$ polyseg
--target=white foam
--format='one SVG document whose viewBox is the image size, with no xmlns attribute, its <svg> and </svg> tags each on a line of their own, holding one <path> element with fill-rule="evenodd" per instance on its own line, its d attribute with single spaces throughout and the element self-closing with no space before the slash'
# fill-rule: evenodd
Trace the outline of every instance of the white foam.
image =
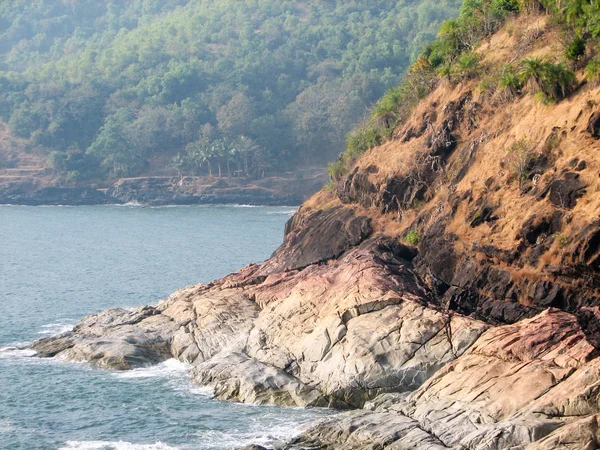
<svg viewBox="0 0 600 450">
<path fill-rule="evenodd" d="M 209 386 L 203 386 L 191 385 L 191 382 L 189 386 L 185 386 L 185 390 L 191 394 L 206 397 L 210 397 L 211 399 L 214 395 L 214 388 Z"/>
<path fill-rule="evenodd" d="M 186 374 L 191 369 L 191 365 L 187 364 L 175 359 L 170 359 L 160 364 L 148 367 L 139 368 L 128 371 L 113 373 L 113 376 L 120 378 L 167 378 L 178 377 Z"/>
<path fill-rule="evenodd" d="M 5 433 L 10 432 L 14 430 L 14 426 L 13 426 L 12 422 L 11 422 L 7 420 L 2 420 L 4 421 L 0 421 L 0 433 Z"/>
<path fill-rule="evenodd" d="M 198 448 L 212 448 L 229 449 L 240 448 L 251 445 L 258 445 L 267 446 L 278 445 L 290 440 L 299 435 L 308 427 L 309 423 L 302 424 L 273 424 L 261 426 L 252 426 L 246 431 L 235 431 L 231 430 L 223 431 L 211 430 L 203 433 L 199 433 L 202 442 L 211 443 L 211 446 L 202 446 Z"/>
<path fill-rule="evenodd" d="M 138 444 L 122 441 L 67 441 L 64 447 L 60 447 L 59 450 L 178 450 L 178 448 L 170 446 L 161 442 L 159 442 L 152 444 Z"/>
<path fill-rule="evenodd" d="M 286 215 L 290 216 L 296 213 L 297 211 L 297 209 L 284 209 L 286 210 L 273 211 L 269 211 L 265 214 L 270 215 Z"/>
<path fill-rule="evenodd" d="M 12 359 L 29 358 L 35 355 L 37 353 L 33 350 L 29 349 L 20 347 L 12 346 L 8 346 L 6 347 L 0 347 L 0 359 Z"/>
<path fill-rule="evenodd" d="M 69 321 L 62 321 L 62 322 L 47 324 L 42 326 L 42 330 L 36 334 L 40 335 L 48 336 L 60 334 L 73 330 L 74 324 Z"/>
</svg>

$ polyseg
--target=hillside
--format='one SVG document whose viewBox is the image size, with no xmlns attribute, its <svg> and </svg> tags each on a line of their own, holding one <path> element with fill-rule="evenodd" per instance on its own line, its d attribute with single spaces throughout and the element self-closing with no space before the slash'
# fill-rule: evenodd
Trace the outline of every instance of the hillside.
<svg viewBox="0 0 600 450">
<path fill-rule="evenodd" d="M 101 367 L 125 370 L 172 356 L 191 364 L 194 382 L 212 387 L 217 398 L 255 403 L 355 409 L 314 426 L 292 441 L 274 446 L 286 449 L 596 449 L 600 447 L 600 336 L 600 99 L 597 2 L 549 3 L 465 2 L 459 18 L 443 24 L 439 37 L 412 66 L 402 84 L 378 101 L 371 118 L 350 136 L 346 153 L 329 168 L 334 181 L 304 204 L 286 226 L 285 241 L 265 263 L 248 267 L 213 283 L 184 288 L 158 304 L 133 311 L 113 309 L 84 319 L 72 332 L 39 341 L 33 347 L 40 356 L 85 360 Z"/>
<path fill-rule="evenodd" d="M 172 0 L 165 2 L 143 0 L 127 1 L 74 2 L 65 0 L 33 1 L 19 0 L 0 4 L 0 118 L 11 132 L 0 148 L 0 164 L 9 169 L 18 169 L 22 152 L 36 154 L 57 175 L 52 183 L 67 186 L 102 184 L 123 177 L 156 176 L 243 176 L 248 178 L 325 165 L 341 151 L 346 133 L 363 117 L 369 106 L 396 82 L 445 18 L 457 14 L 459 1 L 333 2 Z"/>
</svg>

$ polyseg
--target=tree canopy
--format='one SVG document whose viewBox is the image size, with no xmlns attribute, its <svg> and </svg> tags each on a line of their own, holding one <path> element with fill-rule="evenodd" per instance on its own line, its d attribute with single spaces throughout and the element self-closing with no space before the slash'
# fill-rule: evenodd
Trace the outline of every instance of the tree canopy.
<svg viewBox="0 0 600 450">
<path fill-rule="evenodd" d="M 135 175 L 149 171 L 154 161 L 168 161 L 180 171 L 213 171 L 222 166 L 249 173 L 253 167 L 291 168 L 299 164 L 319 164 L 331 159 L 342 150 L 346 134 L 364 116 L 369 106 L 400 79 L 403 72 L 435 35 L 442 20 L 458 14 L 459 0 L 342 1 L 218 0 L 15 0 L 0 3 L 0 119 L 8 124 L 14 136 L 24 139 L 30 149 L 52 155 L 58 170 L 75 173 L 81 178 Z"/>
</svg>

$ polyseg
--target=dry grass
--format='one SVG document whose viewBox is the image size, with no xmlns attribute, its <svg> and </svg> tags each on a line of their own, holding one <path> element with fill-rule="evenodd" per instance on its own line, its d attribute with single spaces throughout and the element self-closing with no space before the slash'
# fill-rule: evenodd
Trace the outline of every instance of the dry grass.
<svg viewBox="0 0 600 450">
<path fill-rule="evenodd" d="M 410 174 L 417 154 L 426 148 L 427 131 L 420 137 L 404 142 L 400 139 L 408 130 L 421 128 L 424 117 L 433 118 L 430 127 L 440 127 L 444 118 L 444 107 L 450 102 L 455 102 L 469 92 L 473 93 L 473 102 L 480 103 L 475 116 L 477 127 L 466 127 L 463 122 L 454 133 L 458 138 L 458 149 L 453 152 L 446 166 L 447 171 L 454 170 L 465 162 L 459 160 L 462 148 L 475 141 L 483 141 L 478 147 L 464 177 L 456 186 L 449 186 L 450 173 L 439 177 L 446 182 L 436 186 L 435 196 L 418 211 L 412 209 L 402 212 L 401 219 L 395 212 L 383 215 L 376 209 L 361 211 L 373 217 L 377 233 L 398 237 L 413 227 L 418 214 L 430 214 L 427 226 L 450 212 L 449 199 L 470 191 L 474 200 L 483 197 L 495 207 L 498 220 L 472 228 L 467 219 L 474 209 L 473 202 L 462 201 L 446 230 L 458 236 L 457 249 L 472 253 L 473 243 L 490 244 L 500 249 L 515 250 L 516 237 L 524 222 L 534 214 L 541 216 L 551 214 L 555 207 L 547 200 L 537 200 L 536 196 L 523 193 L 505 165 L 508 149 L 519 140 L 526 138 L 534 155 L 544 153 L 549 156 L 552 165 L 537 182 L 540 189 L 569 168 L 569 163 L 574 157 L 587 162 L 587 168 L 580 172 L 581 179 L 587 186 L 587 192 L 568 213 L 571 217 L 561 233 L 572 235 L 589 222 L 600 218 L 600 141 L 592 138 L 585 130 L 592 112 L 600 110 L 600 88 L 585 86 L 564 101 L 551 105 L 543 105 L 531 95 L 522 95 L 511 102 L 502 102 L 495 96 L 478 88 L 479 79 L 464 81 L 457 85 L 446 82 L 440 83 L 434 91 L 417 106 L 410 119 L 394 133 L 395 139 L 365 153 L 355 164 L 362 170 L 374 164 L 379 170 L 369 175 L 370 181 L 381 187 L 389 177 Z M 556 46 L 559 41 L 559 32 L 548 23 L 547 15 L 523 15 L 510 22 L 477 49 L 486 68 L 486 76 L 492 79 L 505 63 L 516 64 L 525 57 L 563 54 Z M 563 245 L 555 238 L 550 249 L 540 259 L 538 267 L 526 267 L 511 271 L 515 279 L 539 280 L 542 266 L 558 263 L 570 250 L 569 245 Z M 331 196 L 320 193 L 306 204 L 313 209 L 336 204 Z M 559 136 L 547 144 L 549 135 Z M 485 184 L 491 177 L 493 182 L 491 186 Z M 504 263 L 496 262 L 497 266 L 504 267 Z"/>
</svg>

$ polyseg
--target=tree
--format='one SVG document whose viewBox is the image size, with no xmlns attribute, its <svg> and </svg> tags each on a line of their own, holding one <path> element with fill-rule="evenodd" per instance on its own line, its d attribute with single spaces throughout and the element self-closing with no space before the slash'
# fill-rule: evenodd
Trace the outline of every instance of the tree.
<svg viewBox="0 0 600 450">
<path fill-rule="evenodd" d="M 239 136 L 251 133 L 251 124 L 255 117 L 255 109 L 253 101 L 244 93 L 238 92 L 224 105 L 218 110 L 217 115 L 219 130 L 225 135 L 231 137 Z"/>
<path fill-rule="evenodd" d="M 180 183 L 184 182 L 183 181 L 183 170 L 189 165 L 189 161 L 188 158 L 180 153 L 177 153 L 172 160 L 170 165 L 178 171 L 178 175 L 180 179 Z"/>
<path fill-rule="evenodd" d="M 530 90 L 537 91 L 543 90 L 544 76 L 544 71 L 546 60 L 542 57 L 532 57 L 523 59 L 520 65 L 520 73 L 521 83 L 527 86 Z"/>
<path fill-rule="evenodd" d="M 130 176 L 134 169 L 143 162 L 138 148 L 129 144 L 125 130 L 128 123 L 133 120 L 133 111 L 126 109 L 121 109 L 114 114 L 108 117 L 95 140 L 87 150 L 88 154 L 99 159 L 104 167 L 110 168 L 112 174 L 116 176 Z"/>
</svg>

